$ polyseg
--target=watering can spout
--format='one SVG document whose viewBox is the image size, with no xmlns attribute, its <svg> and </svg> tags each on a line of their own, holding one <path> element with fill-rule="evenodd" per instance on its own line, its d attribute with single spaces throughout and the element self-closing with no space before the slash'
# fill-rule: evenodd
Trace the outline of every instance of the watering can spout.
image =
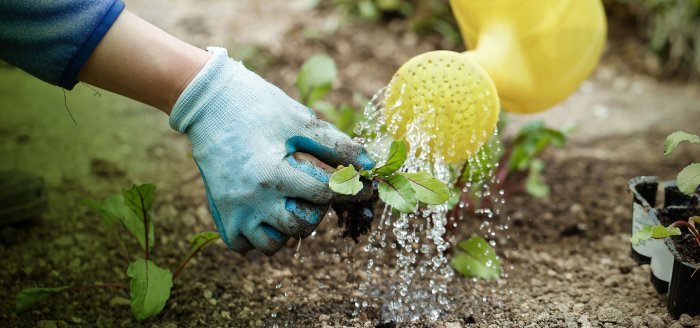
<svg viewBox="0 0 700 328">
<path fill-rule="evenodd" d="M 504 109 L 515 113 L 533 113 L 545 110 L 563 100 L 576 90 L 597 65 L 605 42 L 607 29 L 604 10 L 600 0 L 450 0 L 451 5 L 465 43 L 470 49 L 465 54 L 484 68 L 493 81 Z"/>
</svg>

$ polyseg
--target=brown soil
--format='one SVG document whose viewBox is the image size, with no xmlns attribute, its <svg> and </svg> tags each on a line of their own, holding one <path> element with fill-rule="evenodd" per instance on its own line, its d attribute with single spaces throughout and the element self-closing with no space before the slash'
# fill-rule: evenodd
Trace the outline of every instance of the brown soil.
<svg viewBox="0 0 700 328">
<path fill-rule="evenodd" d="M 187 237 L 196 232 L 214 229 L 196 167 L 186 155 L 187 140 L 170 132 L 163 117 L 143 111 L 143 105 L 93 101 L 71 102 L 83 132 L 57 133 L 51 128 L 64 117 L 47 110 L 24 105 L 23 101 L 43 92 L 54 95 L 55 91 L 37 83 L 21 88 L 12 84 L 20 98 L 2 94 L 2 115 L 22 107 L 23 121 L 38 122 L 39 129 L 9 117 L 0 120 L 2 143 L 0 168 L 24 169 L 47 178 L 50 208 L 41 221 L 0 228 L 0 255 L 4 259 L 0 271 L 0 320 L 3 326 L 21 327 L 108 326 L 131 327 L 250 327 L 393 326 L 381 321 L 381 298 L 358 293 L 366 255 L 352 241 L 342 240 L 334 218 L 325 219 L 315 236 L 302 242 L 299 257 L 294 256 L 297 244 L 291 244 L 271 258 L 255 253 L 240 255 L 227 250 L 223 244 L 215 244 L 198 257 L 175 284 L 170 302 L 159 316 L 141 323 L 131 316 L 126 290 L 94 290 L 58 296 L 21 316 L 12 313 L 14 295 L 24 287 L 126 281 L 125 266 L 112 231 L 102 225 L 97 215 L 79 204 L 83 197 L 101 198 L 135 181 L 152 181 L 159 185 L 154 207 L 156 235 L 155 262 L 173 269 L 187 249 Z M 553 190 L 548 200 L 515 195 L 507 200 L 503 217 L 511 217 L 510 233 L 498 236 L 499 249 L 508 277 L 491 282 L 457 278 L 449 285 L 453 306 L 440 320 L 402 323 L 401 327 L 700 327 L 700 317 L 672 320 L 666 313 L 666 300 L 649 285 L 649 266 L 637 266 L 629 257 L 631 195 L 626 192 L 627 179 L 639 175 L 657 175 L 666 180 L 700 153 L 681 146 L 673 156 L 664 159 L 661 152 L 664 136 L 677 129 L 695 130 L 700 117 L 697 85 L 663 84 L 629 71 L 618 53 L 609 54 L 585 89 L 548 114 L 545 119 L 560 125 L 574 118 L 580 129 L 566 149 L 546 152 L 544 177 Z M 242 44 L 256 44 L 268 58 L 258 71 L 293 95 L 292 84 L 299 65 L 314 52 L 326 52 L 336 59 L 341 75 L 329 100 L 348 103 L 356 90 L 366 97 L 383 86 L 400 64 L 418 53 L 444 47 L 436 36 L 418 36 L 397 20 L 385 24 L 353 23 L 319 38 L 304 37 L 307 27 L 319 28 L 338 13 L 305 9 L 290 1 L 257 2 L 195 1 L 131 1 L 132 9 L 175 34 L 199 45 L 218 44 L 233 48 Z M 479 221 L 466 219 L 460 227 L 460 236 L 465 238 L 478 231 Z M 27 78 L 10 71 L 6 80 L 16 84 Z M 354 300 L 369 301 L 356 317 Z M 62 106 L 63 99 L 58 92 L 52 101 Z M 97 114 L 92 106 L 109 109 Z"/>
</svg>

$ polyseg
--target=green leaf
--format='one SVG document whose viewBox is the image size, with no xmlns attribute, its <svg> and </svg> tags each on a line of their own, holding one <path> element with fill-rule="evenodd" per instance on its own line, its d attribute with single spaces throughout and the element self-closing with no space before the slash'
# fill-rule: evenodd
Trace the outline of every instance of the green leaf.
<svg viewBox="0 0 700 328">
<path fill-rule="evenodd" d="M 488 142 L 482 146 L 472 158 L 474 160 L 469 160 L 465 166 L 460 180 L 466 182 L 478 183 L 487 179 L 495 168 L 495 164 L 499 161 L 502 155 L 503 151 L 500 145 L 500 140 L 496 134 L 490 138 Z"/>
<path fill-rule="evenodd" d="M 531 161 L 550 145 L 560 148 L 564 146 L 566 142 L 566 136 L 564 132 L 560 130 L 553 129 L 546 127 L 542 121 L 534 121 L 522 127 L 518 135 L 512 144 L 512 152 L 508 162 L 508 167 L 510 171 L 523 171 L 529 168 Z"/>
<path fill-rule="evenodd" d="M 676 179 L 679 190 L 683 193 L 687 195 L 692 195 L 700 184 L 700 163 L 694 163 L 687 166 L 682 170 L 678 174 Z"/>
<path fill-rule="evenodd" d="M 665 238 L 670 236 L 674 236 L 681 235 L 681 231 L 678 227 L 674 227 L 670 229 L 662 225 L 652 226 L 646 225 L 641 228 L 634 232 L 634 233 L 630 239 L 631 243 L 636 246 L 641 242 L 652 238 L 656 239 L 660 239 Z"/>
<path fill-rule="evenodd" d="M 407 178 L 399 174 L 395 174 L 386 178 L 378 184 L 379 197 L 387 204 L 404 213 L 412 213 L 417 204 L 416 194 Z"/>
<path fill-rule="evenodd" d="M 105 198 L 101 203 L 88 199 L 83 200 L 82 204 L 91 208 L 98 212 L 105 222 L 109 225 L 119 223 L 125 227 L 135 238 L 143 250 L 145 250 L 145 232 L 143 222 L 131 208 L 125 204 L 124 197 L 121 193 Z M 152 250 L 154 243 L 154 231 L 152 222 L 149 222 L 149 247 Z"/>
<path fill-rule="evenodd" d="M 161 312 L 170 296 L 170 291 L 172 287 L 172 273 L 168 270 L 157 267 L 152 261 L 146 261 L 142 257 L 130 263 L 126 273 L 131 279 L 131 305 L 132 311 L 137 320 L 143 320 L 153 316 Z"/>
<path fill-rule="evenodd" d="M 450 195 L 447 203 L 448 207 L 448 208 L 452 208 L 460 202 L 462 194 L 462 192 L 459 188 L 453 187 L 450 191 Z"/>
<path fill-rule="evenodd" d="M 534 159 L 531 163 L 529 171 L 527 178 L 525 182 L 525 188 L 527 193 L 535 197 L 542 198 L 547 198 L 550 194 L 550 187 L 546 184 L 542 178 L 541 173 L 544 167 L 544 162 L 538 159 Z"/>
<path fill-rule="evenodd" d="M 203 250 L 207 247 L 215 242 L 220 239 L 220 235 L 215 232 L 201 232 L 191 237 L 190 242 L 190 248 L 185 258 L 188 258 L 194 255 L 194 254 Z"/>
<path fill-rule="evenodd" d="M 664 147 L 664 155 L 669 155 L 675 150 L 679 143 L 686 141 L 693 143 L 700 143 L 700 136 L 695 135 L 687 133 L 683 131 L 677 131 L 667 136 Z"/>
<path fill-rule="evenodd" d="M 342 105 L 338 110 L 338 114 L 339 116 L 337 120 L 333 122 L 336 126 L 339 129 L 352 137 L 355 135 L 354 129 L 358 122 L 364 118 L 362 111 L 357 110 L 354 108 L 346 105 Z"/>
<path fill-rule="evenodd" d="M 130 212 L 130 210 L 125 206 L 123 198 L 121 194 L 117 194 L 106 198 L 100 203 L 92 199 L 83 199 L 81 203 L 85 206 L 89 207 L 98 212 L 105 222 L 110 226 L 117 223 L 122 224 L 125 211 Z"/>
<path fill-rule="evenodd" d="M 149 246 L 149 252 L 154 247 L 154 234 L 153 223 L 151 219 L 151 209 L 155 193 L 156 186 L 152 184 L 144 184 L 139 186 L 134 185 L 129 189 L 125 189 L 121 192 L 124 198 L 124 202 L 131 211 L 132 215 L 126 216 L 124 223 L 127 228 L 136 238 L 144 251 L 146 250 L 145 235 L 145 224 L 148 224 Z"/>
<path fill-rule="evenodd" d="M 324 54 L 315 54 L 306 61 L 302 66 L 297 76 L 295 84 L 300 94 L 301 102 L 310 107 L 318 100 L 325 96 L 331 89 L 334 81 L 337 75 L 337 69 L 334 60 L 330 57 Z"/>
<path fill-rule="evenodd" d="M 143 218 L 143 211 L 149 212 L 151 209 L 155 193 L 156 186 L 152 184 L 144 184 L 138 186 L 134 184 L 131 188 L 122 190 L 122 193 L 125 203 L 139 218 Z"/>
<path fill-rule="evenodd" d="M 404 163 L 406 159 L 407 155 L 407 143 L 403 140 L 399 140 L 391 143 L 390 148 L 389 155 L 386 162 L 383 166 L 379 167 L 374 170 L 375 173 L 386 177 L 398 170 Z"/>
<path fill-rule="evenodd" d="M 407 178 L 416 194 L 416 198 L 420 201 L 427 204 L 436 205 L 445 203 L 449 198 L 450 192 L 447 186 L 427 172 L 419 172 L 415 173 L 399 173 Z"/>
<path fill-rule="evenodd" d="M 334 191 L 340 194 L 351 195 L 356 195 L 363 188 L 363 184 L 360 181 L 360 174 L 351 164 L 350 166 L 342 168 L 331 175 L 329 181 L 329 187 Z"/>
<path fill-rule="evenodd" d="M 487 241 L 480 237 L 474 236 L 467 240 L 459 243 L 458 247 L 461 251 L 456 254 L 451 261 L 451 265 L 455 270 L 468 277 L 475 277 L 485 279 L 497 279 L 501 274 L 501 265 L 496 253 Z"/>
<path fill-rule="evenodd" d="M 72 287 L 70 286 L 63 286 L 59 287 L 47 288 L 43 287 L 31 288 L 26 288 L 20 291 L 20 293 L 16 296 L 15 307 L 14 313 L 20 313 L 25 311 L 35 306 L 39 303 L 46 300 L 51 296 L 55 294 L 60 293 Z"/>
</svg>

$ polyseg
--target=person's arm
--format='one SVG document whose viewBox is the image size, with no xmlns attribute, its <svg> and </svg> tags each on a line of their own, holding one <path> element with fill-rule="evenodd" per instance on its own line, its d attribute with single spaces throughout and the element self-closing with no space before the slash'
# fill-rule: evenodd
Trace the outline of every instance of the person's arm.
<svg viewBox="0 0 700 328">
<path fill-rule="evenodd" d="M 339 197 L 328 187 L 329 167 L 351 164 L 358 168 L 371 169 L 374 163 L 362 146 L 328 122 L 320 121 L 310 109 L 290 98 L 281 90 L 229 57 L 225 49 L 212 47 L 204 51 L 175 38 L 123 9 L 121 0 L 60 0 L 36 2 L 13 0 L 10 6 L 0 7 L 0 58 L 5 59 L 47 82 L 69 89 L 79 80 L 151 105 L 170 114 L 169 123 L 172 128 L 187 135 L 192 144 L 192 152 L 203 179 L 212 216 L 223 241 L 233 250 L 242 252 L 255 248 L 270 255 L 283 247 L 289 238 L 306 238 L 319 224 L 331 202 L 353 201 L 370 197 L 372 192 L 370 184 L 355 198 Z M 62 29 L 53 31 L 57 20 Z"/>
<path fill-rule="evenodd" d="M 159 109 L 168 114 L 184 89 L 206 63 L 211 55 L 205 50 L 195 47 L 172 36 L 128 11 L 124 10 L 103 38 L 78 74 L 78 80 L 150 105 Z"/>
<path fill-rule="evenodd" d="M 3 0 L 0 6 L 0 59 L 20 68 L 32 75 L 51 84 L 70 90 L 78 83 L 77 75 L 111 26 L 123 11 L 125 6 L 122 0 L 55 0 L 47 1 Z"/>
</svg>

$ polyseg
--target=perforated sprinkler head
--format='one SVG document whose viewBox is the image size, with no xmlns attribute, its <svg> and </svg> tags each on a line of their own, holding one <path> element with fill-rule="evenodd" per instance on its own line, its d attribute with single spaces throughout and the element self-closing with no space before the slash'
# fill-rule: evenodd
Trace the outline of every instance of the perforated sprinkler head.
<svg viewBox="0 0 700 328">
<path fill-rule="evenodd" d="M 500 105 L 496 89 L 491 79 L 482 67 L 466 55 L 450 51 L 433 51 L 416 56 L 401 66 L 392 79 L 386 91 L 384 107 L 389 131 L 397 141 L 413 134 L 420 134 L 429 139 L 420 151 L 424 152 L 433 163 L 439 159 L 448 164 L 462 163 L 475 153 L 493 134 L 499 117 Z"/>
</svg>

